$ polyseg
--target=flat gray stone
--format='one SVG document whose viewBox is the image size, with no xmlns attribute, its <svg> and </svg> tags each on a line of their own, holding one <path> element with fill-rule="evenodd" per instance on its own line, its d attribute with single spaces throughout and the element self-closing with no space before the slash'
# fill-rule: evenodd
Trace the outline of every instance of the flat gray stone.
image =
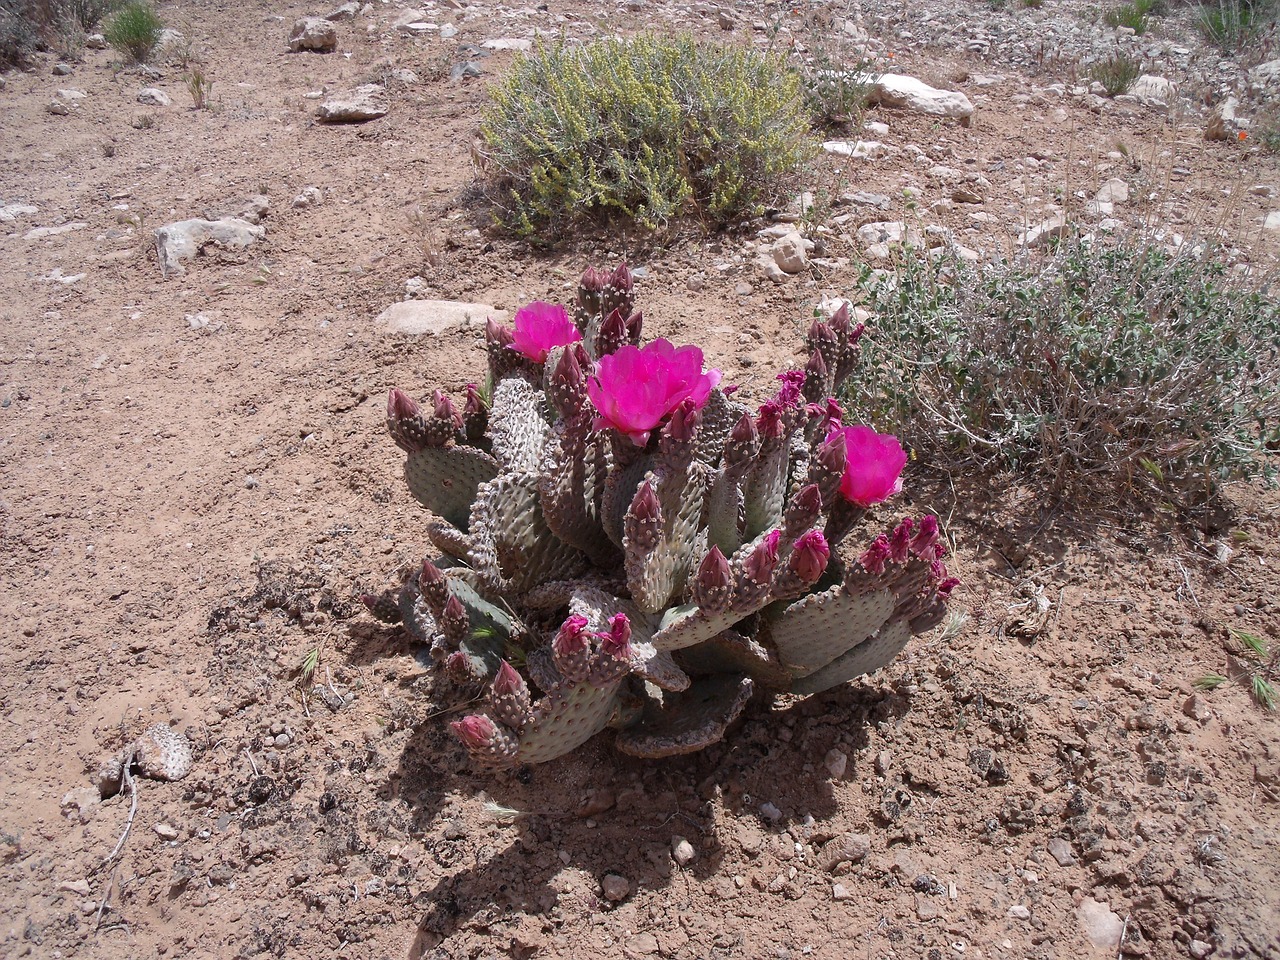
<svg viewBox="0 0 1280 960">
<path fill-rule="evenodd" d="M 388 332 L 417 336 L 426 335 L 439 335 L 458 329 L 467 329 L 482 326 L 489 317 L 499 322 L 506 319 L 508 313 L 485 304 L 434 300 L 410 300 L 393 304 L 378 316 L 376 323 L 386 328 Z"/>
<path fill-rule="evenodd" d="M 366 84 L 346 93 L 334 97 L 322 103 L 317 109 L 317 117 L 321 122 L 334 124 L 367 122 L 384 116 L 390 110 L 384 87 L 377 84 Z"/>
<path fill-rule="evenodd" d="M 237 218 L 226 218 L 214 221 L 197 219 L 176 222 L 157 229 L 154 233 L 158 258 L 164 277 L 186 272 L 180 261 L 195 257 L 205 246 L 214 245 L 229 249 L 243 249 L 260 240 L 265 234 L 265 228 Z"/>
<path fill-rule="evenodd" d="M 291 31 L 289 41 L 289 49 L 293 52 L 310 51 L 320 53 L 327 53 L 335 51 L 338 45 L 337 30 L 329 20 L 319 17 L 305 17 L 295 22 Z"/>
<path fill-rule="evenodd" d="M 171 98 L 163 91 L 157 88 L 152 87 L 148 87 L 140 90 L 137 96 L 137 101 L 142 104 L 156 106 L 169 106 L 171 103 Z"/>
<path fill-rule="evenodd" d="M 1099 950 L 1107 951 L 1112 956 L 1119 948 L 1124 928 L 1124 921 L 1106 905 L 1090 897 L 1085 897 L 1077 908 L 1077 916 L 1082 930 L 1090 942 Z"/>
</svg>

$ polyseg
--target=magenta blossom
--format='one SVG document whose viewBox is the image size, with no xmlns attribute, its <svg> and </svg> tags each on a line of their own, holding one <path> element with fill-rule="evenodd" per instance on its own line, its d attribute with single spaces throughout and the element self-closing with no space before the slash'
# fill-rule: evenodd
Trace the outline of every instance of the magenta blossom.
<svg viewBox="0 0 1280 960">
<path fill-rule="evenodd" d="M 668 415 L 686 400 L 691 400 L 695 409 L 700 409 L 721 378 L 720 370 L 702 371 L 703 355 L 700 349 L 692 345 L 676 348 L 664 339 L 658 339 L 641 348 L 628 344 L 600 358 L 595 375 L 588 381 L 587 392 L 600 415 L 593 424 L 597 430 L 610 427 L 629 437 L 636 446 L 645 446 L 651 434 Z"/>
<path fill-rule="evenodd" d="M 572 344 L 582 339 L 582 334 L 572 321 L 563 307 L 536 300 L 517 311 L 514 318 L 513 341 L 509 347 L 535 363 L 544 363 L 551 349 Z"/>
<path fill-rule="evenodd" d="M 845 499 L 862 507 L 870 507 L 901 491 L 901 473 L 907 461 L 907 456 L 896 436 L 879 434 L 868 426 L 856 425 L 840 428 L 846 438 L 847 466 L 840 487 L 840 493 Z"/>
</svg>

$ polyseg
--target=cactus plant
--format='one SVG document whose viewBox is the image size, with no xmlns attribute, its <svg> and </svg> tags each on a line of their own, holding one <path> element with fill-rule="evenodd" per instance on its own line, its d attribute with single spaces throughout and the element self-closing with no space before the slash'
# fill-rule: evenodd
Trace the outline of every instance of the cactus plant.
<svg viewBox="0 0 1280 960">
<path fill-rule="evenodd" d="M 811 326 L 807 367 L 780 375 L 777 393 L 753 411 L 720 386 L 720 371 L 705 369 L 700 349 L 659 340 L 640 346 L 643 316 L 633 309 L 632 277 L 625 264 L 612 271 L 586 270 L 572 310 L 539 302 L 517 311 L 513 330 L 490 321 L 486 329 L 489 374 L 484 391 L 469 385 L 461 409 L 438 389 L 424 405 L 393 389 L 388 402 L 388 431 L 407 455 L 405 476 L 413 496 L 434 515 L 426 527 L 436 553 L 391 591 L 362 598 L 375 617 L 403 625 L 429 649 L 440 676 L 436 688 L 490 686 L 488 707 L 451 725 L 476 762 L 496 767 L 542 762 L 563 755 L 612 725 L 618 750 L 644 758 L 687 753 L 717 742 L 756 693 L 816 693 L 887 664 L 910 638 L 940 622 L 955 579 L 947 575 L 936 517 L 904 518 L 843 559 L 836 549 L 855 530 L 868 528 L 867 510 L 897 493 L 906 456 L 896 439 L 863 426 L 845 426 L 833 394 L 854 369 L 862 326 L 851 324 L 847 305 Z"/>
</svg>

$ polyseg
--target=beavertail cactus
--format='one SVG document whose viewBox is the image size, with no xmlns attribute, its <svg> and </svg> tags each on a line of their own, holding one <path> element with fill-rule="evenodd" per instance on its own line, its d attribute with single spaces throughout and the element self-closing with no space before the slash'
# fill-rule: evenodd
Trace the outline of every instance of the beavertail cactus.
<svg viewBox="0 0 1280 960">
<path fill-rule="evenodd" d="M 487 706 L 452 723 L 454 733 L 479 763 L 500 767 L 545 761 L 563 755 L 611 725 L 621 751 L 648 758 L 691 752 L 718 741 L 756 693 L 810 695 L 886 665 L 911 637 L 940 623 L 956 579 L 948 575 L 936 517 L 900 517 L 855 549 L 838 549 L 851 532 L 868 528 L 867 511 L 899 492 L 907 456 L 895 437 L 846 423 L 834 395 L 855 367 L 862 325 L 851 325 L 847 306 L 810 327 L 806 367 L 780 374 L 776 393 L 754 409 L 740 403 L 696 347 L 641 341 L 643 316 L 634 309 L 632 276 L 624 265 L 612 271 L 586 270 L 572 308 L 538 302 L 517 311 L 512 330 L 491 321 L 486 327 L 488 374 L 483 390 L 470 384 L 458 403 L 439 390 L 421 402 L 392 389 L 386 409 L 389 433 L 406 455 L 405 476 L 413 496 L 434 515 L 427 529 L 436 552 L 397 589 L 362 599 L 376 618 L 403 625 L 430 650 L 439 672 L 436 689 L 490 687 Z"/>
</svg>

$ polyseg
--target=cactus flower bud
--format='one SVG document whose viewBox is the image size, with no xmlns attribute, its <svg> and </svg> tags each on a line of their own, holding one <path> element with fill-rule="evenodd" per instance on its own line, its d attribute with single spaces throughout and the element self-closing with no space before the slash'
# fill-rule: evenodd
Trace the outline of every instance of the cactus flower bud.
<svg viewBox="0 0 1280 960">
<path fill-rule="evenodd" d="M 782 383 L 776 398 L 777 404 L 784 410 L 798 405 L 802 395 L 801 389 L 805 383 L 806 377 L 805 370 L 791 370 L 778 375 L 777 379 Z"/>
<path fill-rule="evenodd" d="M 466 610 L 457 597 L 451 594 L 445 604 L 440 621 L 441 629 L 453 647 L 457 647 L 465 637 L 470 625 L 469 616 Z"/>
<path fill-rule="evenodd" d="M 513 342 L 513 334 L 511 329 L 490 318 L 486 320 L 485 334 L 487 343 L 492 347 L 503 349 L 511 346 Z"/>
<path fill-rule="evenodd" d="M 756 456 L 760 448 L 760 438 L 755 419 L 748 413 L 744 413 L 733 427 L 726 442 L 724 452 L 724 462 L 727 467 L 736 467 L 745 464 Z"/>
<path fill-rule="evenodd" d="M 440 390 L 435 390 L 433 394 L 434 408 L 434 416 L 438 420 L 450 422 L 455 428 L 461 428 L 463 420 L 462 414 L 450 398 Z"/>
<path fill-rule="evenodd" d="M 450 724 L 451 729 L 461 742 L 471 750 L 487 750 L 497 732 L 495 725 L 491 719 L 481 714 L 472 714 Z"/>
<path fill-rule="evenodd" d="M 770 582 L 778 560 L 778 549 L 782 531 L 774 529 L 762 537 L 746 558 L 743 564 L 744 572 L 750 580 L 757 584 L 766 584 Z"/>
<path fill-rule="evenodd" d="M 683 442 L 691 441 L 702 418 L 698 409 L 691 399 L 686 399 L 677 407 L 673 410 L 670 418 L 663 430 L 663 435 L 674 441 Z"/>
<path fill-rule="evenodd" d="M 399 448 L 409 453 L 417 452 L 429 446 L 431 442 L 426 420 L 420 407 L 416 402 L 401 390 L 394 388 L 389 392 L 387 410 L 387 423 L 388 431 Z"/>
<path fill-rule="evenodd" d="M 565 417 L 571 416 L 581 409 L 586 390 L 586 378 L 576 347 L 571 347 L 563 352 L 552 374 L 549 387 L 552 398 L 557 407 Z"/>
<path fill-rule="evenodd" d="M 521 729 L 530 720 L 531 704 L 529 688 L 523 677 L 504 659 L 492 684 L 490 705 L 499 721 L 517 730 Z"/>
<path fill-rule="evenodd" d="M 402 615 L 398 603 L 390 596 L 386 594 L 377 595 L 369 594 L 360 594 L 359 600 L 377 620 L 390 624 L 401 623 Z"/>
<path fill-rule="evenodd" d="M 643 325 L 643 311 L 636 311 L 629 316 L 626 321 L 626 330 L 627 340 L 633 344 L 638 345 L 641 337 Z"/>
<path fill-rule="evenodd" d="M 829 323 L 831 329 L 838 336 L 848 329 L 850 320 L 850 310 L 848 301 L 843 301 L 840 306 L 831 317 Z"/>
<path fill-rule="evenodd" d="M 909 549 L 914 522 L 910 517 L 905 517 L 893 530 L 890 541 L 890 557 L 896 563 L 905 563 L 909 557 Z"/>
<path fill-rule="evenodd" d="M 643 551 L 651 550 L 657 545 L 663 526 L 663 516 L 660 502 L 650 482 L 646 479 L 639 487 L 630 507 L 624 518 L 624 533 L 628 543 Z"/>
<path fill-rule="evenodd" d="M 701 563 L 692 587 L 692 601 L 705 611 L 711 614 L 723 612 L 727 608 L 731 598 L 733 581 L 730 565 L 718 546 L 713 545 Z"/>
<path fill-rule="evenodd" d="M 937 588 L 937 595 L 944 600 L 949 598 L 954 589 L 962 582 L 957 578 L 953 576 L 944 579 L 940 582 Z"/>
<path fill-rule="evenodd" d="M 619 348 L 627 342 L 627 330 L 626 321 L 620 309 L 614 308 L 602 322 L 596 335 L 594 346 L 597 356 L 602 356 L 616 352 Z"/>
<path fill-rule="evenodd" d="M 794 539 L 814 524 L 821 514 L 823 501 L 819 486 L 815 483 L 810 483 L 800 489 L 788 504 L 784 516 L 785 520 L 784 531 L 788 539 Z"/>
<path fill-rule="evenodd" d="M 434 616 L 438 619 L 442 618 L 447 602 L 450 598 L 446 579 L 441 570 L 428 559 L 424 559 L 418 581 L 419 589 L 426 600 Z"/>
<path fill-rule="evenodd" d="M 831 324 L 820 319 L 816 319 L 811 325 L 808 334 L 809 345 L 814 349 L 821 349 L 826 345 L 834 346 L 837 341 L 837 336 Z"/>
<path fill-rule="evenodd" d="M 884 574 L 886 564 L 890 558 L 890 546 L 889 539 L 883 534 L 879 534 L 870 546 L 858 559 L 858 563 L 869 573 L 876 575 Z"/>
<path fill-rule="evenodd" d="M 488 405 L 481 395 L 475 383 L 469 383 L 465 385 L 464 416 L 469 417 L 483 413 L 488 409 Z"/>
<path fill-rule="evenodd" d="M 605 285 L 615 291 L 625 294 L 631 294 L 634 284 L 633 275 L 625 261 L 617 266 L 607 278 Z"/>
<path fill-rule="evenodd" d="M 811 585 L 819 579 L 825 570 L 830 556 L 830 549 L 821 531 L 814 529 L 802 535 L 796 542 L 788 563 L 789 570 L 796 574 L 806 585 Z"/>
<path fill-rule="evenodd" d="M 822 436 L 829 436 L 832 432 L 840 429 L 844 410 L 835 398 L 828 396 L 821 402 L 807 404 L 806 411 L 810 417 L 821 418 L 817 426 L 818 434 Z M 843 473 L 843 465 L 840 472 Z"/>
</svg>

